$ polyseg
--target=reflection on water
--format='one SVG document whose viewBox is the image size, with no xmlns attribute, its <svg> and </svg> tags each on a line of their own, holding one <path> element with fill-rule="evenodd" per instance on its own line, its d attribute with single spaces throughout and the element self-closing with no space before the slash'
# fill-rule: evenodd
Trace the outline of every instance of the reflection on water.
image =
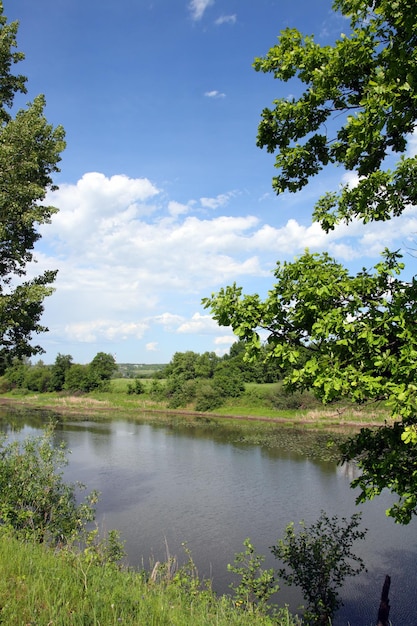
<svg viewBox="0 0 417 626">
<path fill-rule="evenodd" d="M 266 567 L 275 566 L 269 549 L 283 534 L 289 521 L 315 521 L 323 508 L 331 516 L 349 517 L 356 511 L 355 492 L 348 486 L 356 471 L 351 465 L 339 467 L 333 463 L 314 461 L 294 451 L 231 444 L 227 431 L 216 430 L 215 437 L 194 429 L 160 428 L 121 420 L 105 423 L 78 422 L 58 425 L 55 435 L 57 442 L 65 441 L 72 452 L 65 476 L 71 481 L 78 480 L 102 493 L 96 516 L 103 529 L 118 528 L 125 540 L 130 563 L 139 566 L 149 564 L 149 559 L 160 559 L 166 557 L 166 544 L 172 554 L 182 555 L 182 542 L 186 541 L 201 575 L 212 578 L 215 590 L 227 593 L 232 575 L 226 570 L 235 553 L 242 551 L 244 538 L 250 537 L 258 552 L 267 555 Z M 417 554 L 415 521 L 406 528 L 396 525 L 384 515 L 392 499 L 389 493 L 361 506 L 364 527 L 369 529 L 366 541 L 358 546 L 369 571 L 350 581 L 343 589 L 344 608 L 338 614 L 335 625 L 367 626 L 376 622 L 376 615 L 385 574 L 391 574 L 391 617 L 394 624 L 408 626 L 417 624 L 415 559 Z M 288 602 L 294 612 L 302 598 L 297 591 L 282 590 L 276 601 L 280 603 Z M 33 420 L 14 418 L 23 428 L 18 436 L 39 432 L 38 415 Z M 301 437 L 297 432 L 297 448 Z"/>
</svg>

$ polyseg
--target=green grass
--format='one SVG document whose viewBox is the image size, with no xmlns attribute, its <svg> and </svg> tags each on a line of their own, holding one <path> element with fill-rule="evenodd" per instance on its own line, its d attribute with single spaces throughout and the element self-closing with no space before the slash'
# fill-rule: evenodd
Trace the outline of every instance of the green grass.
<svg viewBox="0 0 417 626">
<path fill-rule="evenodd" d="M 246 420 L 253 426 L 253 419 L 260 422 L 275 421 L 288 426 L 302 427 L 306 429 L 357 429 L 365 425 L 382 425 L 389 415 L 382 405 L 374 405 L 359 407 L 345 403 L 324 406 L 309 393 L 287 396 L 282 390 L 281 383 L 267 384 L 256 384 L 248 383 L 242 397 L 228 399 L 224 405 L 215 409 L 212 413 L 203 414 L 206 421 L 220 418 L 224 420 L 233 419 L 243 427 L 242 423 Z M 110 380 L 110 390 L 105 392 L 94 391 L 88 394 L 48 393 L 37 393 L 18 390 L 2 394 L 0 398 L 35 408 L 48 408 L 56 411 L 64 416 L 79 417 L 87 415 L 91 418 L 115 417 L 116 415 L 133 417 L 139 421 L 150 421 L 171 422 L 175 415 L 182 414 L 185 420 L 194 421 L 195 412 L 192 406 L 180 408 L 175 411 L 169 411 L 167 402 L 154 400 L 148 393 L 137 395 L 127 393 L 129 379 L 121 378 Z M 145 391 L 150 387 L 151 381 L 142 379 Z M 154 418 L 149 417 L 154 411 Z M 163 412 L 169 412 L 170 416 Z"/>
<path fill-rule="evenodd" d="M 273 619 L 257 612 L 243 611 L 227 596 L 217 597 L 211 590 L 209 584 L 198 587 L 198 582 L 192 572 L 181 570 L 167 576 L 168 569 L 161 568 L 162 575 L 152 577 L 148 574 L 126 569 L 122 570 L 111 564 L 89 564 L 82 552 L 77 554 L 63 550 L 58 552 L 34 543 L 22 543 L 10 536 L 2 536 L 0 540 L 0 623 L 16 626 L 110 626 L 118 624 L 148 626 L 256 626 L 294 626 L 300 622 L 289 615 L 286 609 L 280 610 L 280 616 Z"/>
</svg>

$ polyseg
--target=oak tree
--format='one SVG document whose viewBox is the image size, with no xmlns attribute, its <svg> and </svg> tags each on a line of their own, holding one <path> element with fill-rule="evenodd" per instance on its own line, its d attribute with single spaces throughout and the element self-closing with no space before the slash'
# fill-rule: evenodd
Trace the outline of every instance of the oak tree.
<svg viewBox="0 0 417 626">
<path fill-rule="evenodd" d="M 25 107 L 15 112 L 13 108 L 16 94 L 26 94 L 26 76 L 13 73 L 13 66 L 24 59 L 23 53 L 16 51 L 18 22 L 8 23 L 3 13 L 3 5 L 0 1 L 0 338 L 0 374 L 15 357 L 27 357 L 43 351 L 39 345 L 31 345 L 32 334 L 47 330 L 40 322 L 44 298 L 52 293 L 52 285 L 57 271 L 47 270 L 35 278 L 26 279 L 28 266 L 34 259 L 34 247 L 40 236 L 38 227 L 49 222 L 56 209 L 43 204 L 47 191 L 56 189 L 51 176 L 59 170 L 57 166 L 60 160 L 60 154 L 65 147 L 63 127 L 59 126 L 55 128 L 47 122 L 44 113 L 45 99 L 41 94 Z"/>
<path fill-rule="evenodd" d="M 399 253 L 385 250 L 379 263 L 354 275 L 327 254 L 304 254 L 293 262 L 278 263 L 275 272 L 276 281 L 265 300 L 256 295 L 243 295 L 240 287 L 232 284 L 202 301 L 220 325 L 231 326 L 236 334 L 247 342 L 247 358 L 259 358 L 262 330 L 270 349 L 266 354 L 287 372 L 285 383 L 290 390 L 310 388 L 325 402 L 348 398 L 358 403 L 382 402 L 391 408 L 391 420 L 378 429 L 364 429 L 343 447 L 343 460 L 357 460 L 362 473 L 352 484 L 360 487 L 359 501 L 374 497 L 386 487 L 398 495 L 398 501 L 386 512 L 398 522 L 407 523 L 417 512 L 417 280 L 404 281 L 401 273 L 404 267 Z M 417 157 L 407 154 L 407 141 L 417 122 L 417 3 L 413 0 L 334 0 L 334 9 L 350 19 L 350 31 L 339 38 L 333 46 L 323 45 L 293 29 L 286 29 L 264 58 L 255 59 L 255 70 L 267 72 L 284 82 L 297 77 L 302 88 L 299 97 L 277 100 L 262 112 L 257 144 L 276 154 L 277 175 L 272 182 L 277 193 L 298 191 L 326 166 L 337 165 L 356 174 L 358 184 L 329 191 L 315 204 L 313 216 L 326 232 L 342 221 L 360 220 L 364 222 L 393 219 L 417 201 Z"/>
</svg>

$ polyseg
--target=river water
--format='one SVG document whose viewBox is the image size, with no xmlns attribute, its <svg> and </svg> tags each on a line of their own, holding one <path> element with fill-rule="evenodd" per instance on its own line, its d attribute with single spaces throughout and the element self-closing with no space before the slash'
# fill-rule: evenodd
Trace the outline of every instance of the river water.
<svg viewBox="0 0 417 626">
<path fill-rule="evenodd" d="M 386 574 L 391 576 L 391 619 L 394 626 L 417 626 L 417 520 L 405 527 L 397 525 L 385 516 L 385 510 L 393 500 L 389 492 L 359 507 L 355 505 L 355 493 L 350 487 L 353 469 L 326 462 L 315 461 L 285 449 L 264 450 L 260 447 L 235 445 L 217 432 L 215 439 L 206 433 L 153 426 L 121 420 L 103 423 L 79 422 L 60 424 L 56 433 L 57 441 L 65 441 L 71 452 L 65 474 L 67 480 L 83 482 L 89 490 L 96 489 L 102 493 L 96 513 L 99 526 L 104 531 L 116 528 L 122 533 L 130 565 L 149 568 L 150 562 L 166 558 L 167 551 L 181 559 L 184 554 L 182 543 L 186 542 L 201 576 L 212 579 L 213 588 L 220 593 L 228 593 L 232 575 L 227 570 L 227 564 L 233 562 L 234 554 L 243 550 L 243 540 L 249 536 L 257 551 L 267 556 L 265 566 L 272 567 L 276 564 L 269 549 L 283 534 L 287 523 L 303 519 L 308 523 L 315 521 L 324 509 L 329 516 L 350 517 L 354 512 L 363 511 L 362 526 L 368 529 L 366 540 L 358 543 L 356 549 L 365 561 L 368 571 L 347 581 L 341 593 L 344 605 L 337 615 L 333 625 L 369 626 L 375 623 L 382 585 Z M 277 604 L 289 603 L 294 613 L 303 597 L 295 590 L 283 588 L 276 597 Z M 19 433 L 19 437 L 41 432 L 29 420 Z"/>
</svg>

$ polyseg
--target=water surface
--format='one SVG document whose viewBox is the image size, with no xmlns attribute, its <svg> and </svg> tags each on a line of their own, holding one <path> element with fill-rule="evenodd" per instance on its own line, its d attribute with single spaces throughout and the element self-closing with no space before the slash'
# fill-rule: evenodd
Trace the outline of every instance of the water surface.
<svg viewBox="0 0 417 626">
<path fill-rule="evenodd" d="M 365 542 L 360 542 L 357 547 L 369 570 L 345 584 L 342 595 L 345 605 L 337 615 L 335 626 L 349 623 L 353 626 L 374 624 L 385 574 L 391 575 L 391 618 L 394 625 L 417 626 L 417 576 L 415 567 L 417 552 L 416 520 L 406 527 L 397 525 L 384 515 L 393 498 L 388 493 L 358 508 L 355 504 L 355 493 L 349 486 L 353 469 L 326 462 L 315 461 L 285 449 L 265 450 L 256 446 L 238 446 L 217 432 L 215 441 L 208 433 L 162 428 L 120 420 L 105 423 L 79 422 L 60 424 L 56 433 L 57 441 L 66 441 L 71 452 L 66 478 L 72 481 L 79 480 L 102 493 L 96 515 L 102 530 L 119 529 L 125 542 L 130 564 L 148 567 L 151 560 L 163 560 L 168 552 L 179 556 L 183 554 L 182 543 L 186 542 L 202 576 L 211 578 L 216 592 L 228 592 L 232 576 L 226 569 L 236 552 L 242 551 L 244 538 L 250 537 L 257 551 L 268 556 L 266 564 L 273 567 L 275 563 L 269 549 L 283 534 L 289 521 L 315 521 L 323 508 L 330 516 L 349 517 L 360 509 L 363 513 L 363 526 L 369 529 Z M 298 592 L 284 589 L 277 596 L 277 603 L 289 602 L 294 613 L 302 597 Z M 40 431 L 27 424 L 19 436 Z"/>
</svg>

